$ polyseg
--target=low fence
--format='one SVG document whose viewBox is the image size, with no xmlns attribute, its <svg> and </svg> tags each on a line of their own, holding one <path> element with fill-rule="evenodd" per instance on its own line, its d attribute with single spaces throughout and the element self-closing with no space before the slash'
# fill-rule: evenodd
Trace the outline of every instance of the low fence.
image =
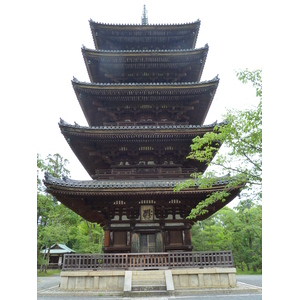
<svg viewBox="0 0 300 300">
<path fill-rule="evenodd" d="M 193 267 L 201 268 L 220 267 L 234 267 L 232 252 L 233 251 L 230 250 L 226 251 L 202 252 L 177 252 L 143 253 L 96 254 L 64 254 L 64 261 L 62 269 L 63 271 L 82 270 L 117 269 L 157 269 L 170 268 Z"/>
</svg>

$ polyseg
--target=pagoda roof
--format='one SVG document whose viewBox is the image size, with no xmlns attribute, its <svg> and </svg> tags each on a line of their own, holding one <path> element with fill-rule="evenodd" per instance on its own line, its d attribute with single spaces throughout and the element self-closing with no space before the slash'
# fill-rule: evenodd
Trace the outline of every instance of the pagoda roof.
<svg viewBox="0 0 300 300">
<path fill-rule="evenodd" d="M 195 47 L 200 26 L 200 20 L 191 23 L 177 24 L 150 24 L 146 25 L 130 24 L 111 24 L 101 23 L 90 20 L 89 22 L 95 46 L 96 49 L 113 50 L 145 50 L 168 49 L 189 49 Z"/>
<path fill-rule="evenodd" d="M 211 104 L 219 82 L 218 75 L 211 80 L 199 82 L 163 83 L 122 83 L 118 84 L 100 83 L 94 83 L 80 82 L 75 78 L 71 81 L 78 100 L 87 121 L 90 126 L 94 126 L 103 125 L 105 119 L 108 113 L 107 108 L 114 106 L 118 106 L 123 107 L 129 104 L 139 106 L 143 104 L 154 105 L 162 105 L 168 103 L 173 106 L 177 105 L 186 107 L 190 106 L 191 109 L 187 112 L 189 119 L 189 123 L 202 125 L 206 117 Z"/>
<path fill-rule="evenodd" d="M 208 46 L 206 43 L 205 47 L 197 49 L 175 50 L 130 50 L 126 51 L 122 50 L 115 50 L 111 51 L 105 50 L 94 50 L 83 47 L 82 52 L 91 82 L 106 83 L 130 83 L 134 82 L 138 83 L 155 82 L 195 82 L 200 80 L 208 52 Z"/>
<path fill-rule="evenodd" d="M 174 198 L 175 200 L 186 208 L 190 209 L 194 207 L 208 195 L 213 192 L 221 190 L 229 183 L 231 177 L 220 177 L 220 179 L 214 186 L 206 188 L 199 188 L 196 186 L 178 192 L 174 192 L 175 185 L 184 181 L 183 179 L 171 180 L 79 180 L 75 180 L 64 177 L 61 179 L 54 177 L 46 173 L 43 181 L 47 188 L 47 192 L 51 193 L 59 201 L 77 213 L 90 222 L 104 222 L 104 217 L 100 212 L 109 207 L 112 212 L 116 203 L 121 199 L 126 202 L 127 209 L 137 208 L 138 204 L 141 199 L 150 199 L 155 196 L 157 205 L 160 201 L 167 209 Z M 219 201 L 209 206 L 206 214 L 198 217 L 197 220 L 202 220 L 207 218 L 215 212 L 225 206 L 239 194 L 242 185 L 231 190 L 230 194 L 224 202 Z"/>
<path fill-rule="evenodd" d="M 72 136 L 83 140 L 96 142 L 97 141 L 105 142 L 114 141 L 127 141 L 141 139 L 151 141 L 161 141 L 190 140 L 197 136 L 201 136 L 208 132 L 213 131 L 216 126 L 219 127 L 224 124 L 224 122 L 220 123 L 215 122 L 208 125 L 151 125 L 129 126 L 81 126 L 76 123 L 72 125 L 60 119 L 59 126 L 62 133 L 70 144 Z"/>
<path fill-rule="evenodd" d="M 199 172 L 204 172 L 207 167 L 206 163 L 201 163 L 196 160 L 186 160 L 186 157 L 189 153 L 193 138 L 197 136 L 203 136 L 206 132 L 210 132 L 214 130 L 215 126 L 220 126 L 224 123 L 215 123 L 208 125 L 173 125 L 151 126 L 92 126 L 94 127 L 67 124 L 65 121 L 61 120 L 59 124 L 62 133 L 73 151 L 90 176 L 94 177 L 98 170 L 110 170 L 112 165 L 116 165 L 115 158 L 125 160 L 130 155 L 135 155 L 138 160 L 146 155 L 151 155 L 155 157 L 167 147 L 173 147 L 179 151 L 174 159 L 182 161 L 181 163 L 182 167 L 197 168 Z M 143 151 L 139 151 L 140 147 L 151 147 L 151 151 L 146 153 Z M 127 151 L 123 151 L 121 147 L 126 147 Z"/>
<path fill-rule="evenodd" d="M 44 184 L 52 184 L 57 186 L 57 188 L 61 187 L 72 188 L 78 188 L 82 190 L 88 191 L 89 189 L 100 192 L 105 190 L 109 191 L 111 190 L 124 192 L 124 189 L 128 190 L 143 189 L 153 189 L 157 190 L 157 188 L 171 188 L 172 192 L 176 184 L 186 181 L 186 179 L 168 179 L 166 180 L 162 179 L 158 179 L 144 180 L 146 179 L 138 180 L 140 179 L 128 180 L 75 180 L 67 177 L 63 177 L 62 179 L 52 176 L 51 174 L 45 173 Z M 215 188 L 221 185 L 225 185 L 229 183 L 230 177 L 226 176 L 220 177 L 218 181 L 215 186 Z M 203 188 L 202 192 L 205 190 Z"/>
<path fill-rule="evenodd" d="M 224 122 L 219 123 L 215 122 L 211 124 L 205 125 L 151 125 L 129 126 L 81 126 L 75 122 L 74 125 L 68 123 L 62 119 L 60 119 L 59 125 L 63 133 L 67 132 L 66 128 L 69 128 L 68 132 L 74 132 L 74 134 L 78 133 L 78 135 L 93 134 L 104 134 L 111 133 L 120 134 L 123 136 L 127 133 L 139 134 L 143 135 L 148 133 L 152 131 L 159 134 L 164 133 L 175 135 L 182 133 L 190 134 L 195 137 L 195 133 L 202 134 L 212 129 L 216 126 L 220 126 L 224 124 Z M 131 131 L 136 131 L 135 133 Z"/>
</svg>

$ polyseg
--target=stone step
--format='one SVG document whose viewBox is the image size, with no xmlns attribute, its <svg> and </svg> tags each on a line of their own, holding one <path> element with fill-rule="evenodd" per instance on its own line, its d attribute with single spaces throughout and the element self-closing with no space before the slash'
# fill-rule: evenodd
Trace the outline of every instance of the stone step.
<svg viewBox="0 0 300 300">
<path fill-rule="evenodd" d="M 132 277 L 135 278 L 159 278 L 165 277 L 165 276 L 164 272 L 163 274 L 132 274 Z"/>
<path fill-rule="evenodd" d="M 132 278 L 163 278 L 165 277 L 165 273 L 148 273 L 146 274 L 141 273 L 137 274 L 132 274 Z"/>
<path fill-rule="evenodd" d="M 157 284 L 162 285 L 160 284 L 165 284 L 166 280 L 165 277 L 152 278 L 140 277 L 133 277 L 132 280 L 132 284 L 135 285 L 152 285 Z"/>
<path fill-rule="evenodd" d="M 164 270 L 145 270 L 143 271 L 132 271 L 132 275 L 135 276 L 157 276 L 162 275 L 163 277 L 165 273 Z"/>
<path fill-rule="evenodd" d="M 166 286 L 166 282 L 164 281 L 154 281 L 156 282 L 152 281 L 150 282 L 138 281 L 133 281 L 132 284 L 132 286 L 148 286 L 146 287 L 153 286 Z"/>
<path fill-rule="evenodd" d="M 132 276 L 132 281 L 163 281 L 165 280 L 165 276 L 150 277 L 140 276 Z"/>
<path fill-rule="evenodd" d="M 133 297 L 131 298 L 140 297 L 167 297 L 169 295 L 167 291 L 165 290 L 160 290 L 154 291 L 156 290 L 152 290 L 150 291 L 135 291 L 125 292 L 124 295 L 126 297 Z"/>
<path fill-rule="evenodd" d="M 143 279 L 137 280 L 132 280 L 132 285 L 161 285 L 166 284 L 166 280 L 164 277 L 163 279 L 157 280 L 147 280 Z"/>
<path fill-rule="evenodd" d="M 165 271 L 163 270 L 150 270 L 144 271 L 146 270 L 142 271 L 133 271 L 132 274 L 132 291 L 135 292 L 142 292 L 146 293 L 149 292 L 153 292 L 166 291 L 166 286 Z"/>
<path fill-rule="evenodd" d="M 154 284 L 156 285 L 132 285 L 132 291 L 166 291 L 166 285 L 164 284 L 160 285 Z"/>
</svg>

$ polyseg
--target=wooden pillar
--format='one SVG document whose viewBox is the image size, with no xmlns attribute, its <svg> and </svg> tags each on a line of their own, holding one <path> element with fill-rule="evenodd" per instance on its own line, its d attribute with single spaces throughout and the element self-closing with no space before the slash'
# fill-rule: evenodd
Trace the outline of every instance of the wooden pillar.
<svg viewBox="0 0 300 300">
<path fill-rule="evenodd" d="M 105 231 L 104 242 L 104 247 L 108 247 L 109 245 L 109 230 L 105 230 L 104 233 Z"/>
<path fill-rule="evenodd" d="M 184 230 L 185 234 L 185 244 L 187 245 L 191 245 L 191 234 L 190 229 L 186 229 Z"/>
</svg>

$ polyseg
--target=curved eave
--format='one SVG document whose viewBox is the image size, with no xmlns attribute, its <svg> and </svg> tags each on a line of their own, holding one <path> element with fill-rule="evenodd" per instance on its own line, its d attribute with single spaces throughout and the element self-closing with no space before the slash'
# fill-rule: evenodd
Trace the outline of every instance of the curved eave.
<svg viewBox="0 0 300 300">
<path fill-rule="evenodd" d="M 225 188 L 228 180 L 220 178 L 220 182 L 211 188 L 199 189 L 196 187 L 192 189 L 188 189 L 178 192 L 173 191 L 174 185 L 180 181 L 176 180 L 155 180 L 147 181 L 135 180 L 131 182 L 127 180 L 121 181 L 99 181 L 95 180 L 85 181 L 80 181 L 69 179 L 58 179 L 51 176 L 45 176 L 44 183 L 47 187 L 47 191 L 57 198 L 62 203 L 89 221 L 101 223 L 104 222 L 104 217 L 99 214 L 98 210 L 107 207 L 114 210 L 113 201 L 123 199 L 137 206 L 139 200 L 145 197 L 150 197 L 162 201 L 170 199 L 182 199 L 192 208 L 205 199 L 207 195 Z M 208 207 L 208 213 L 198 217 L 193 221 L 200 220 L 204 220 L 226 205 L 236 197 L 240 191 L 242 185 L 231 190 L 230 194 L 224 202 L 218 201 Z"/>
<path fill-rule="evenodd" d="M 184 182 L 186 179 L 154 179 L 148 180 L 144 179 L 126 180 L 75 180 L 65 177 L 62 179 L 54 177 L 46 173 L 43 181 L 48 190 L 52 193 L 75 195 L 98 195 L 102 194 L 107 195 L 135 195 L 136 193 L 145 194 L 171 193 L 175 197 L 182 194 L 188 194 L 192 195 L 205 193 L 208 194 L 218 191 L 222 191 L 231 180 L 229 176 L 220 177 L 218 181 L 211 187 L 205 188 L 199 188 L 196 186 L 185 189 L 179 192 L 174 192 L 174 188 L 176 184 Z M 242 184 L 233 190 L 238 189 L 244 186 Z"/>
<path fill-rule="evenodd" d="M 122 147 L 128 147 L 139 157 L 146 155 L 157 157 L 160 147 L 173 147 L 178 148 L 179 146 L 184 148 L 174 157 L 174 164 L 178 163 L 182 164 L 183 168 L 189 167 L 197 168 L 199 172 L 204 172 L 207 167 L 206 163 L 201 163 L 195 160 L 187 160 L 186 157 L 189 152 L 189 148 L 192 143 L 193 138 L 197 136 L 203 136 L 205 133 L 213 131 L 214 127 L 222 125 L 216 123 L 204 126 L 189 125 L 157 126 L 112 126 L 84 127 L 77 125 L 71 125 L 61 120 L 59 124 L 62 133 L 73 152 L 92 178 L 97 173 L 96 169 L 105 169 L 109 172 L 113 164 L 118 164 L 115 160 L 115 154 L 119 153 L 117 157 L 122 158 L 126 158 L 126 152 L 119 152 Z M 147 152 L 140 151 L 140 146 L 149 147 L 153 147 L 153 149 Z M 222 145 L 214 145 L 218 148 Z"/>
<path fill-rule="evenodd" d="M 208 52 L 208 45 L 204 45 L 206 47 L 195 49 L 161 51 L 157 50 L 137 51 L 116 51 L 94 50 L 83 47 L 82 52 L 85 63 L 91 82 L 102 83 L 126 82 L 127 78 L 135 78 L 134 82 L 156 82 L 158 77 L 157 72 L 165 74 L 160 81 L 163 82 L 176 82 L 180 78 L 184 78 L 184 81 L 197 82 L 200 80 Z M 149 73 L 146 78 L 141 75 L 146 72 Z"/>
<path fill-rule="evenodd" d="M 178 196 L 178 193 L 188 195 L 207 194 L 218 191 L 222 191 L 225 187 L 225 185 L 220 185 L 212 188 L 202 189 L 189 189 L 176 193 L 174 190 L 174 185 L 172 186 L 150 186 L 145 185 L 145 187 L 127 187 L 126 183 L 124 183 L 123 187 L 105 188 L 97 187 L 97 185 L 87 185 L 79 183 L 77 185 L 76 183 L 71 186 L 64 184 L 57 184 L 49 183 L 46 181 L 43 183 L 47 186 L 48 192 L 55 194 L 64 194 L 80 196 L 97 196 L 102 195 L 107 196 L 111 195 L 112 196 L 120 197 L 125 194 L 128 196 L 147 195 L 157 195 L 161 193 L 166 194 L 170 194 L 174 196 L 174 197 Z M 145 179 L 143 181 L 145 184 Z"/>
<path fill-rule="evenodd" d="M 121 49 L 120 47 L 121 39 L 123 39 L 127 32 L 131 32 L 131 37 L 136 39 L 131 43 L 135 45 L 132 49 L 136 48 L 136 45 L 138 45 L 145 48 L 146 46 L 141 45 L 141 38 L 149 37 L 152 30 L 159 34 L 153 35 L 152 44 L 157 36 L 162 37 L 171 37 L 170 33 L 175 32 L 175 38 L 183 31 L 187 31 L 187 33 L 181 37 L 189 38 L 190 41 L 187 48 L 194 48 L 196 44 L 200 26 L 200 19 L 195 22 L 182 24 L 151 24 L 147 25 L 111 24 L 100 23 L 90 20 L 89 22 L 96 50 L 97 49 Z M 115 39 L 114 44 L 112 44 L 111 36 Z M 138 32 L 138 35 L 134 36 L 134 32 Z M 161 44 L 157 43 L 157 47 L 161 47 Z M 148 44 L 148 46 L 151 44 L 151 40 Z"/>
<path fill-rule="evenodd" d="M 79 81 L 77 78 L 73 77 L 72 83 L 74 87 L 80 88 L 82 89 L 103 90 L 109 89 L 113 90 L 117 89 L 120 90 L 120 89 L 129 90 L 127 89 L 134 90 L 139 89 L 148 90 L 153 88 L 158 89 L 174 88 L 175 89 L 191 88 L 192 87 L 196 88 L 201 87 L 206 87 L 214 85 L 218 85 L 219 81 L 218 75 L 213 78 L 214 79 L 198 82 L 188 82 L 166 83 L 159 83 L 161 82 L 153 83 L 97 83 L 92 83 Z"/>
<path fill-rule="evenodd" d="M 193 124 L 203 124 L 214 97 L 220 79 L 217 76 L 213 79 L 208 81 L 198 82 L 171 83 L 141 84 L 134 83 L 132 84 L 114 84 L 92 83 L 80 82 L 75 78 L 71 81 L 78 100 L 88 123 L 91 126 L 95 126 L 103 124 L 101 112 L 97 112 L 97 107 L 95 110 L 95 105 L 102 106 L 105 101 L 106 103 L 104 106 L 110 105 L 109 102 L 120 103 L 120 105 L 124 105 L 136 102 L 137 103 L 141 103 L 146 100 L 149 103 L 163 104 L 166 102 L 179 101 L 182 103 L 186 103 L 194 101 L 198 103 L 195 110 Z"/>
<path fill-rule="evenodd" d="M 211 132 L 216 126 L 220 127 L 223 123 L 215 123 L 207 125 L 185 125 L 145 126 L 94 126 L 90 127 L 86 126 L 81 126 L 77 124 L 73 125 L 70 124 L 61 119 L 59 125 L 61 130 L 64 135 L 88 137 L 92 137 L 101 139 L 104 137 L 111 137 L 116 136 L 117 139 L 122 138 L 127 139 L 128 136 L 133 136 L 136 138 L 140 138 L 147 137 L 155 139 L 159 139 L 163 135 L 168 135 L 171 139 L 176 136 L 189 136 L 194 137 L 198 135 L 202 135 L 207 132 Z"/>
</svg>

